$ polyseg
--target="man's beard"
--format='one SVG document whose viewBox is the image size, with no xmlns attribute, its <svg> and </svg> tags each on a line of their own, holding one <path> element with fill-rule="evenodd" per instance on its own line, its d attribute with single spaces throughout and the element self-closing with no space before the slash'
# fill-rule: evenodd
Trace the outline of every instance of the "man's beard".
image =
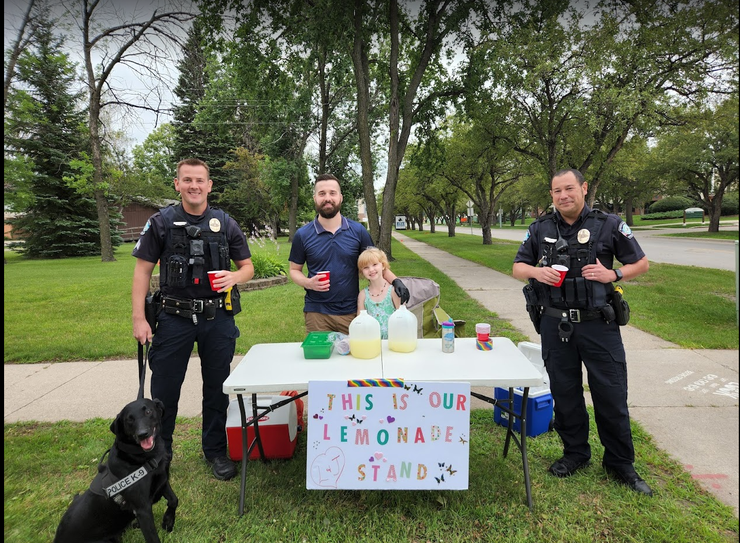
<svg viewBox="0 0 740 543">
<path fill-rule="evenodd" d="M 322 217 L 327 219 L 331 219 L 335 217 L 339 212 L 339 206 L 335 206 L 331 205 L 328 209 L 325 204 L 321 206 L 316 206 L 316 210 L 318 214 Z"/>
</svg>

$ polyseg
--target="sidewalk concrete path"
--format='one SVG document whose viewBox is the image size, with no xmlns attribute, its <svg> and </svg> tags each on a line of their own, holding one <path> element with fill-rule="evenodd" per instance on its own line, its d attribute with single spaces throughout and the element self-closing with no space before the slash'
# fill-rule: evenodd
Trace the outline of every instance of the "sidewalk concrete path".
<svg viewBox="0 0 740 543">
<path fill-rule="evenodd" d="M 704 487 L 733 508 L 738 516 L 739 474 L 738 449 L 739 412 L 738 407 L 738 351 L 684 349 L 627 325 L 622 331 L 627 353 L 629 377 L 629 402 L 631 415 L 653 436 L 657 445 L 670 454 Z M 4 423 L 23 421 L 81 421 L 96 417 L 113 419 L 125 403 L 135 399 L 138 389 L 138 361 L 132 359 L 89 362 L 18 364 L 4 365 Z M 510 322 L 534 343 L 540 342 L 524 308 L 521 282 L 509 276 L 459 258 L 396 232 L 394 236 L 411 250 L 446 274 L 485 308 Z M 200 362 L 196 357 L 191 360 L 180 400 L 179 416 L 201 416 L 201 391 Z M 232 371 L 242 358 L 237 355 L 232 364 Z M 147 389 L 151 377 L 148 372 Z"/>
</svg>

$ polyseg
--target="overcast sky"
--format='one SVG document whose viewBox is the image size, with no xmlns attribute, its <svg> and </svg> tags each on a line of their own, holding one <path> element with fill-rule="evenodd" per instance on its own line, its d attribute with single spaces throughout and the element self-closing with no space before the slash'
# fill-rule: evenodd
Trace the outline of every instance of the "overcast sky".
<svg viewBox="0 0 740 543">
<path fill-rule="evenodd" d="M 121 130 L 130 141 L 129 150 L 133 145 L 142 143 L 151 131 L 164 122 L 171 120 L 169 116 L 160 115 L 158 120 L 154 113 L 139 109 L 128 109 L 114 115 L 111 120 L 116 130 Z M 127 14 L 137 13 L 137 21 L 148 19 L 155 8 L 164 4 L 168 0 L 101 0 L 101 6 L 95 11 L 96 15 L 104 15 L 105 21 L 98 19 L 98 24 L 110 25 L 123 20 L 120 15 L 121 11 Z M 22 18 L 29 4 L 27 0 L 4 0 L 4 51 L 8 50 L 16 39 Z M 109 81 L 115 88 L 121 90 L 133 101 L 140 102 L 148 86 L 124 65 L 120 65 L 115 68 Z M 68 36 L 67 45 L 71 61 L 77 64 L 78 77 L 84 78 L 84 67 L 81 53 L 81 31 L 68 20 L 69 28 L 64 30 Z M 170 108 L 174 99 L 170 91 L 173 83 L 158 85 L 163 100 L 162 107 Z M 171 62 L 161 68 L 162 76 L 168 76 L 171 81 L 177 79 L 177 63 Z M 48 0 L 60 13 L 63 5 L 80 6 L 79 0 Z"/>
</svg>

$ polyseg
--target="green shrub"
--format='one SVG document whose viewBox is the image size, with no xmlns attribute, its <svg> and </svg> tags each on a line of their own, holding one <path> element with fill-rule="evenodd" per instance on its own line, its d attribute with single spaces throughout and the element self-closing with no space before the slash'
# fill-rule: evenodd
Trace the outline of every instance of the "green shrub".
<svg viewBox="0 0 740 543">
<path fill-rule="evenodd" d="M 724 216 L 738 215 L 739 211 L 739 200 L 737 191 L 730 193 L 724 193 L 721 208 L 721 215 Z"/>
<path fill-rule="evenodd" d="M 648 220 L 677 219 L 682 219 L 684 214 L 683 210 L 679 211 L 671 211 L 656 213 L 652 213 L 646 214 L 641 216 L 641 220 L 645 221 Z"/>
<path fill-rule="evenodd" d="M 682 211 L 690 207 L 699 207 L 696 202 L 687 197 L 675 196 L 671 196 L 657 201 L 650 205 L 649 210 L 649 214 L 659 213 L 671 211 Z"/>
<path fill-rule="evenodd" d="M 278 260 L 273 255 L 253 254 L 251 258 L 255 271 L 253 279 L 261 279 L 279 276 L 283 276 L 287 275 L 286 267 L 284 263 Z M 231 269 L 233 271 L 237 268 L 232 261 Z"/>
</svg>

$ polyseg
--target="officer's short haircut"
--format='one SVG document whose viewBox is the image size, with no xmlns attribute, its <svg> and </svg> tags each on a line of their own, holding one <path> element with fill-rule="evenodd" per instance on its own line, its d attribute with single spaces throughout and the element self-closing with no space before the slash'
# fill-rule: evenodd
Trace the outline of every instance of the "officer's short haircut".
<svg viewBox="0 0 740 543">
<path fill-rule="evenodd" d="M 206 170 L 208 179 L 210 179 L 210 169 L 206 162 L 200 159 L 196 158 L 187 158 L 182 160 L 178 163 L 176 170 L 178 179 L 179 177 L 179 173 L 181 165 L 198 166 L 203 166 Z"/>
<path fill-rule="evenodd" d="M 565 169 L 557 171 L 554 175 L 553 180 L 555 177 L 559 177 L 568 173 L 572 173 L 575 177 L 579 184 L 582 185 L 585 181 L 583 174 L 579 171 L 575 169 Z M 552 188 L 552 178 L 550 182 L 550 188 Z"/>
</svg>

